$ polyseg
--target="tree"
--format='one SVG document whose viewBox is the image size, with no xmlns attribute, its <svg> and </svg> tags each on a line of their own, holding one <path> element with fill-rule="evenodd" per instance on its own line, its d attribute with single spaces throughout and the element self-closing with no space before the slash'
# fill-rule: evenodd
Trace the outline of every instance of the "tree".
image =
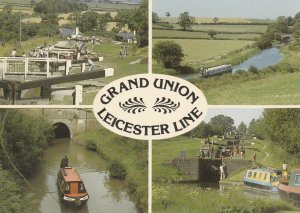
<svg viewBox="0 0 300 213">
<path fill-rule="evenodd" d="M 208 33 L 208 34 L 211 38 L 212 40 L 213 38 L 217 33 L 217 32 L 213 30 L 209 30 Z"/>
<path fill-rule="evenodd" d="M 154 45 L 153 52 L 153 59 L 160 63 L 164 65 L 164 67 L 169 68 L 173 66 L 179 65 L 184 55 L 183 55 L 181 46 L 175 42 L 173 41 L 160 41 Z"/>
<path fill-rule="evenodd" d="M 190 136 L 194 138 L 207 138 L 213 135 L 213 129 L 211 125 L 204 122 L 201 122 L 196 128 L 191 131 Z"/>
<path fill-rule="evenodd" d="M 170 17 L 171 16 L 170 12 L 166 12 L 166 17 Z"/>
<path fill-rule="evenodd" d="M 99 23 L 98 21 L 99 15 L 99 13 L 93 11 L 89 11 L 82 14 L 78 23 L 78 26 L 83 33 L 90 31 L 97 27 Z"/>
<path fill-rule="evenodd" d="M 212 127 L 215 134 L 222 135 L 227 132 L 230 132 L 235 130 L 234 121 L 231 117 L 222 115 L 218 115 L 212 118 L 211 119 L 209 123 Z"/>
<path fill-rule="evenodd" d="M 153 12 L 152 13 L 152 23 L 158 23 L 160 21 L 157 13 Z"/>
<path fill-rule="evenodd" d="M 179 17 L 179 21 L 178 24 L 182 27 L 183 27 L 184 30 L 187 30 L 188 28 L 192 28 L 191 27 L 195 22 L 195 18 L 191 16 L 190 16 L 188 12 L 183 12 L 185 13 L 181 13 Z"/>
<path fill-rule="evenodd" d="M 246 134 L 247 130 L 247 125 L 242 121 L 237 128 L 237 131 L 242 132 L 242 133 Z"/>
<path fill-rule="evenodd" d="M 262 34 L 258 39 L 256 43 L 259 49 L 263 50 L 264 49 L 272 47 L 272 38 L 273 36 L 269 33 L 265 34 Z"/>
<path fill-rule="evenodd" d="M 50 14 L 46 14 L 42 15 L 42 20 L 41 22 L 45 24 L 51 24 L 58 25 L 58 23 L 59 19 L 57 14 L 53 13 L 48 13 Z"/>
<path fill-rule="evenodd" d="M 13 9 L 12 5 L 10 4 L 6 4 L 3 8 L 3 12 L 11 14 Z"/>
<path fill-rule="evenodd" d="M 0 161 L 4 169 L 10 170 L 12 168 L 9 160 L 5 157 L 7 153 L 10 157 L 13 163 L 16 167 L 23 175 L 28 177 L 33 175 L 34 172 L 37 167 L 42 161 L 43 153 L 44 149 L 47 145 L 53 138 L 53 129 L 52 125 L 48 122 L 40 115 L 34 115 L 25 111 L 15 110 L 8 110 L 8 112 L 5 120 L 3 132 L 1 136 L 3 145 L 6 151 L 0 145 Z M 1 120 L 4 119 L 4 116 L 7 110 L 1 110 L 0 113 Z"/>
<path fill-rule="evenodd" d="M 263 122 L 263 118 L 260 118 L 256 120 L 254 119 L 253 118 L 249 124 L 248 131 L 248 133 L 255 136 L 256 137 L 260 139 L 264 139 L 265 138 L 264 134 L 265 135 L 264 131 Z"/>
<path fill-rule="evenodd" d="M 214 17 L 213 20 L 214 23 L 216 24 L 218 22 L 219 18 L 218 17 Z"/>
</svg>

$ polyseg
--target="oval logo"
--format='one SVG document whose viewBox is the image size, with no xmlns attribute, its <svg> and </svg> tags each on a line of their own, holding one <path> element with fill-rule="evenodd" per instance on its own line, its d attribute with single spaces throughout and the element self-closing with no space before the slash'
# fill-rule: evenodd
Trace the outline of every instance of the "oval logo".
<svg viewBox="0 0 300 213">
<path fill-rule="evenodd" d="M 185 133 L 196 127 L 204 118 L 207 112 L 207 102 L 202 92 L 194 85 L 180 78 L 166 75 L 154 74 L 142 74 L 138 75 L 134 75 L 122 78 L 110 83 L 100 90 L 94 100 L 93 107 L 94 113 L 98 121 L 105 127 L 115 133 L 124 136 L 135 139 L 150 140 L 164 139 L 177 136 Z"/>
</svg>

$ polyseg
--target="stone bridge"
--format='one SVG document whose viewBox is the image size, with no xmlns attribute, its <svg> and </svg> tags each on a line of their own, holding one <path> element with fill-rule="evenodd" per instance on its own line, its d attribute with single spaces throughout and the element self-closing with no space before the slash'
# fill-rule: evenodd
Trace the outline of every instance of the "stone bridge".
<svg viewBox="0 0 300 213">
<path fill-rule="evenodd" d="M 74 134 L 81 132 L 83 132 L 88 129 L 92 129 L 99 128 L 100 124 L 99 123 L 96 119 L 93 113 L 93 109 L 83 109 L 85 108 L 79 109 L 53 109 L 45 108 L 43 109 L 42 110 L 42 114 L 46 117 L 47 117 L 50 122 L 55 127 L 55 137 L 58 138 L 73 138 Z"/>
</svg>

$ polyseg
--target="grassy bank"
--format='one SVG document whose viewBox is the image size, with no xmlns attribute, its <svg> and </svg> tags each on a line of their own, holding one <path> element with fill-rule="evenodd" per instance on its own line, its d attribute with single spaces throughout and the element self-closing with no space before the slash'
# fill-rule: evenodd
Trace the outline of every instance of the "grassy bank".
<svg viewBox="0 0 300 213">
<path fill-rule="evenodd" d="M 88 141 L 93 141 L 97 148 L 97 152 L 109 162 L 118 162 L 123 165 L 126 171 L 127 175 L 125 180 L 128 185 L 129 190 L 137 204 L 138 208 L 142 210 L 142 212 L 147 212 L 148 204 L 148 184 L 147 179 L 148 165 L 147 142 L 134 140 L 119 136 L 116 135 L 103 128 L 97 130 L 88 130 L 84 133 L 75 136 L 75 140 L 78 140 L 85 144 Z"/>
<path fill-rule="evenodd" d="M 199 154 L 199 147 L 206 146 L 200 142 L 204 139 L 194 139 L 182 136 L 162 141 L 154 141 L 153 144 L 153 211 L 156 212 L 210 212 L 214 213 L 225 212 L 277 212 L 283 210 L 294 210 L 293 206 L 283 201 L 273 200 L 267 198 L 247 197 L 240 188 L 233 186 L 226 187 L 224 193 L 218 189 L 210 188 L 201 188 L 196 184 L 178 184 L 183 180 L 191 180 L 190 176 L 183 174 L 177 174 L 176 168 L 170 164 L 171 160 L 179 155 L 180 151 L 186 151 L 186 158 L 195 157 Z M 271 141 L 265 140 L 256 140 L 248 138 L 241 141 L 242 145 L 246 148 L 245 159 L 251 160 L 254 152 L 256 152 L 257 162 L 265 166 L 269 166 L 275 168 L 280 168 L 284 159 L 288 162 L 288 167 L 292 168 L 297 166 L 299 161 L 284 152 L 278 147 L 272 145 Z M 227 178 L 225 182 L 241 182 L 243 176 L 245 172 L 246 168 L 238 172 Z M 223 140 L 214 139 L 219 143 L 223 143 Z"/>
<path fill-rule="evenodd" d="M 22 196 L 22 191 L 21 184 L 17 182 L 20 181 L 13 176 L 13 175 L 6 171 L 2 169 L 0 164 L 0 212 L 3 213 L 10 213 L 12 212 L 17 213 L 21 213 L 26 212 L 26 208 L 25 201 Z"/>
<path fill-rule="evenodd" d="M 211 213 L 221 213 L 242 212 L 249 213 L 256 212 L 273 213 L 282 210 L 292 210 L 293 208 L 291 205 L 285 202 L 276 200 L 270 200 L 266 198 L 260 198 L 246 197 L 243 192 L 234 188 L 227 190 L 221 194 L 219 191 L 207 189 L 201 189 L 196 186 L 173 184 L 154 184 L 153 189 L 153 212 L 160 213 L 187 212 L 194 213 L 192 212 Z"/>
</svg>

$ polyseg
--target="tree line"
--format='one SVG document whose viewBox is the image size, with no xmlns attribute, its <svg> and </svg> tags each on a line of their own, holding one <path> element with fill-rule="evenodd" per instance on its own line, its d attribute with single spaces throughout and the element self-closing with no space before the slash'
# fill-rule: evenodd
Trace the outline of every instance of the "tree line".
<svg viewBox="0 0 300 213">
<path fill-rule="evenodd" d="M 81 12 L 87 8 L 85 7 L 79 7 L 72 6 L 68 4 L 75 5 L 79 3 L 70 3 L 67 1 L 57 0 L 45 1 L 45 0 L 35 4 L 35 11 L 39 13 L 42 19 L 41 23 L 22 23 L 22 35 L 21 39 L 23 41 L 35 36 L 41 36 L 54 37 L 59 35 L 59 21 L 58 12 L 72 12 L 68 18 L 74 22 L 65 26 L 74 28 L 74 27 L 78 26 L 82 33 L 89 34 L 105 35 L 109 34 L 107 31 L 108 23 L 114 21 L 117 23 L 117 27 L 113 31 L 110 36 L 114 37 L 126 24 L 131 31 L 135 30 L 139 47 L 143 47 L 148 45 L 148 0 L 144 0 L 140 6 L 133 10 L 120 10 L 115 18 L 111 17 L 110 13 L 100 14 L 93 11 Z M 18 41 L 20 37 L 20 24 L 22 15 L 19 13 L 14 13 L 11 6 L 7 5 L 0 13 L 0 39 L 2 46 L 11 41 Z M 69 5 L 68 11 L 64 8 Z"/>
</svg>

